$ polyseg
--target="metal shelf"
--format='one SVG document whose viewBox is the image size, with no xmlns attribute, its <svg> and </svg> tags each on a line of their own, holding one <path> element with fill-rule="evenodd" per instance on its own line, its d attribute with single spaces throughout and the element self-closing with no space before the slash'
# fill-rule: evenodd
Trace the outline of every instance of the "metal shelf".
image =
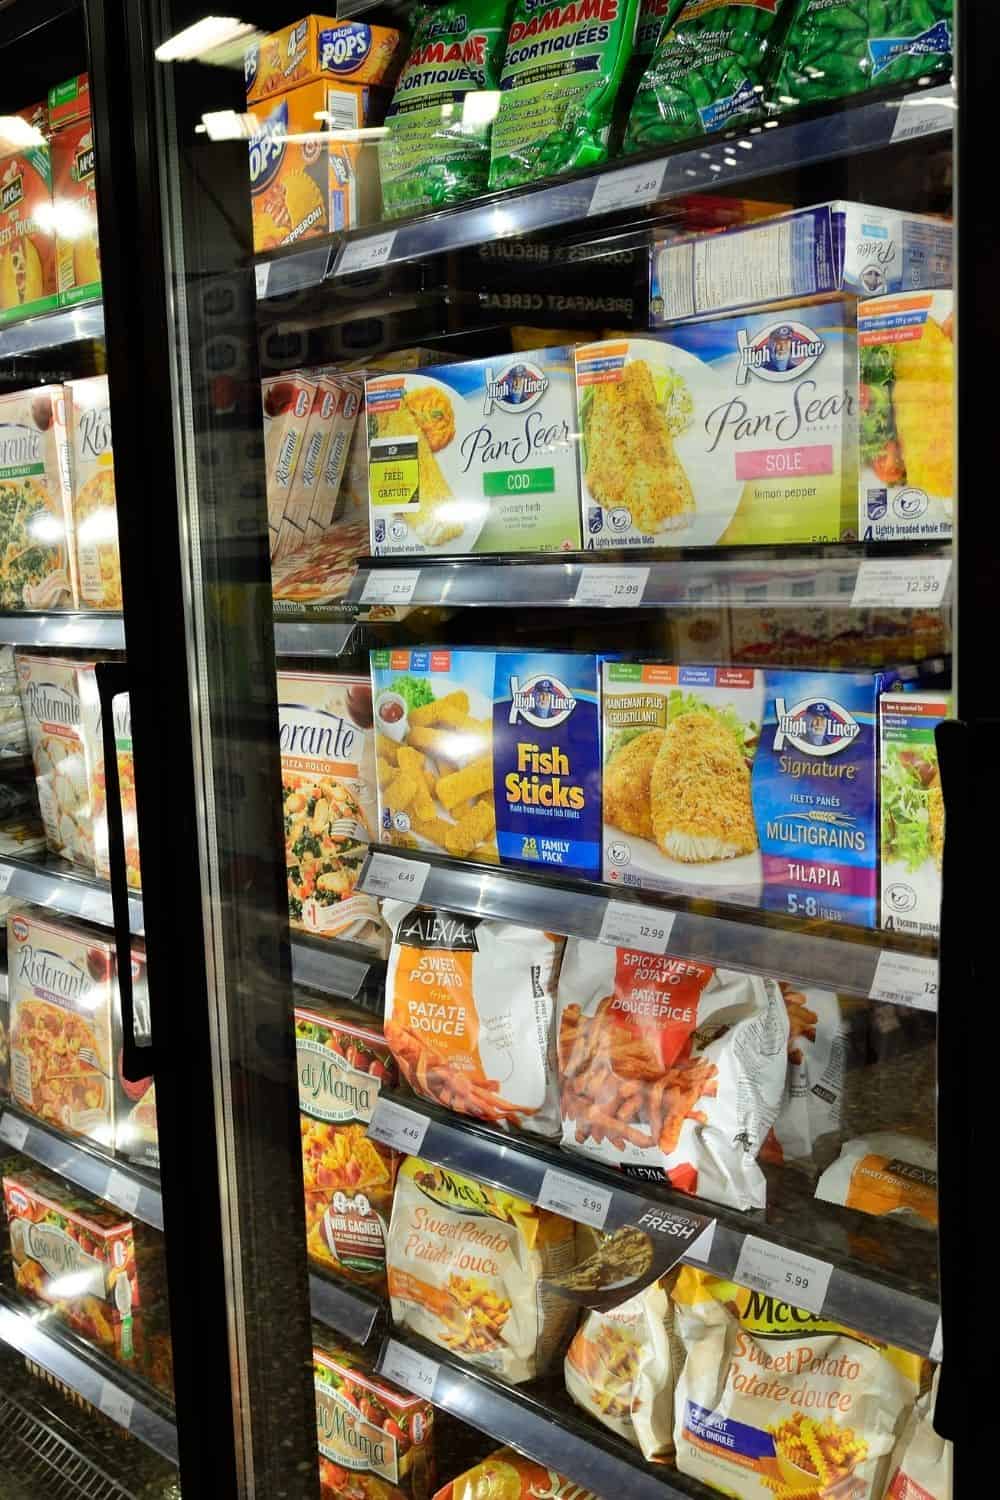
<svg viewBox="0 0 1000 1500">
<path fill-rule="evenodd" d="M 161 1405 L 150 1390 L 57 1323 L 55 1316 L 36 1306 L 23 1303 L 5 1290 L 0 1288 L 0 1340 L 51 1373 L 58 1380 L 130 1433 L 174 1464 L 178 1461 L 177 1431 L 165 1402 Z"/>
<path fill-rule="evenodd" d="M 93 612 L 37 613 L 0 613 L 0 643 L 18 646 L 67 648 L 83 650 L 125 650 L 124 619 L 119 615 L 105 615 Z M 3 350 L 3 330 L 0 330 L 0 355 Z"/>
<path fill-rule="evenodd" d="M 62 308 L 21 321 L 0 325 L 0 358 L 14 358 L 59 346 L 91 339 L 103 339 L 105 330 L 103 303 L 94 301 L 72 308 Z"/>
<path fill-rule="evenodd" d="M 68 916 L 83 919 L 108 927 L 114 925 L 110 887 L 106 882 L 84 875 L 69 864 L 55 859 L 23 860 L 8 856 L 0 856 L 0 887 L 4 894 Z M 129 896 L 130 925 L 133 935 L 141 936 L 145 930 L 141 895 Z"/>
<path fill-rule="evenodd" d="M 898 1278 L 858 1263 L 850 1266 L 835 1263 L 851 1259 L 844 1227 L 877 1223 L 865 1215 L 835 1208 L 802 1191 L 793 1174 L 781 1174 L 787 1190 L 766 1212 L 744 1213 L 680 1194 L 656 1183 L 631 1180 L 613 1169 L 549 1145 L 492 1129 L 400 1092 L 381 1091 L 368 1133 L 429 1161 L 532 1201 L 553 1204 L 550 1172 L 558 1173 L 566 1216 L 611 1231 L 628 1224 L 643 1228 L 660 1248 L 681 1249 L 680 1258 L 732 1280 L 747 1236 L 819 1261 L 826 1250 L 829 1276 L 822 1315 L 924 1355 L 929 1354 L 939 1313 L 936 1300 L 907 1291 Z M 893 1248 L 890 1231 L 880 1224 L 876 1232 L 886 1240 L 887 1255 Z M 900 1244 L 913 1241 L 904 1233 Z"/>
<path fill-rule="evenodd" d="M 43 1126 L 16 1108 L 7 1105 L 0 1116 L 0 1141 L 75 1184 L 91 1195 L 114 1205 L 135 1218 L 162 1232 L 164 1226 L 161 1191 L 157 1177 L 129 1163 L 110 1159 L 83 1142 L 69 1139 Z"/>
<path fill-rule="evenodd" d="M 880 544 L 845 544 L 820 550 L 794 547 L 763 555 L 760 549 L 740 548 L 694 549 L 690 551 L 553 554 L 549 556 L 483 556 L 363 558 L 349 592 L 349 603 L 509 607 L 713 608 L 793 606 L 868 607 L 873 598 L 886 607 L 941 608 L 948 602 L 952 548 L 933 544 L 902 549 Z"/>
<path fill-rule="evenodd" d="M 371 1336 L 376 1324 L 387 1310 L 387 1304 L 385 1300 L 362 1288 L 356 1287 L 345 1281 L 336 1281 L 310 1271 L 310 1302 L 313 1319 L 358 1345 L 364 1345 Z"/>
<path fill-rule="evenodd" d="M 610 904 L 649 912 L 660 929 L 667 928 L 666 945 L 671 955 L 773 976 L 801 985 L 809 985 L 868 998 L 876 998 L 931 1011 L 936 1010 L 937 944 L 883 932 L 813 923 L 808 925 L 754 908 L 743 908 L 684 896 L 668 897 L 632 892 L 602 884 L 553 880 L 520 870 L 483 866 L 403 849 L 372 846 L 357 887 L 371 895 L 392 896 L 471 915 L 489 917 L 599 942 Z M 904 964 L 909 974 L 896 972 Z"/>
<path fill-rule="evenodd" d="M 293 983 L 333 996 L 349 1000 L 355 999 L 364 986 L 384 973 L 384 961 L 360 945 L 346 942 L 296 939 L 291 943 Z"/>
<path fill-rule="evenodd" d="M 352 648 L 358 626 L 357 621 L 303 620 L 291 620 L 276 618 L 274 625 L 275 649 L 276 656 L 337 656 L 345 654 Z"/>
<path fill-rule="evenodd" d="M 688 194 L 717 190 L 788 170 L 951 132 L 954 121 L 954 95 L 948 84 L 889 99 L 875 99 L 812 118 L 796 116 L 730 133 L 728 138 L 706 137 L 665 157 L 618 160 L 599 170 L 540 183 L 519 191 L 487 195 L 438 213 L 338 235 L 256 262 L 258 298 L 280 296 L 318 285 L 335 276 L 423 258 L 467 246 L 559 227 L 578 227 L 589 218 L 620 212 L 655 217 L 655 204 Z"/>
</svg>

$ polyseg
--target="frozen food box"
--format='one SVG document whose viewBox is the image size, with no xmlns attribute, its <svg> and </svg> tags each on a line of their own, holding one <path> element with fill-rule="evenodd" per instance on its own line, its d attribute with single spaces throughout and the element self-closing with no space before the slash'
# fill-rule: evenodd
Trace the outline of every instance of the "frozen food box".
<svg viewBox="0 0 1000 1500">
<path fill-rule="evenodd" d="M 564 346 L 370 378 L 366 382 L 372 546 L 375 555 L 571 550 L 579 548 L 577 445 L 572 351 Z"/>
<path fill-rule="evenodd" d="M 95 150 L 88 75 L 82 74 L 49 90 L 49 119 L 52 132 L 51 145 L 58 298 L 60 306 L 70 306 L 101 297 L 101 278 L 97 215 Z"/>
<path fill-rule="evenodd" d="M 115 1081 L 117 1052 L 115 963 L 114 944 L 99 933 L 65 919 L 51 919 L 26 907 L 8 914 L 7 929 L 10 1023 L 10 1095 L 23 1110 L 67 1133 L 87 1137 L 109 1150 L 114 1149 Z"/>
<path fill-rule="evenodd" d="M 864 540 L 908 541 L 924 539 L 948 540 L 952 536 L 955 481 L 955 370 L 953 332 L 953 293 L 949 290 L 901 293 L 858 303 L 859 417 L 859 533 Z"/>
<path fill-rule="evenodd" d="M 116 694 L 112 700 L 112 709 L 119 788 L 119 799 L 124 838 L 127 885 L 136 891 L 141 887 L 141 876 L 130 699 L 129 694 Z M 110 858 L 107 825 L 107 788 L 102 745 L 94 774 L 93 796 L 94 800 L 95 854 L 96 874 L 105 879 L 111 879 Z"/>
<path fill-rule="evenodd" d="M 18 686 L 30 742 L 40 809 L 50 851 L 96 873 L 96 846 L 106 844 L 106 821 L 95 810 L 97 778 L 102 772 L 103 746 L 100 704 L 93 661 L 53 657 L 17 651 Z"/>
<path fill-rule="evenodd" d="M 365 942 L 384 951 L 386 936 L 377 901 L 354 890 L 370 843 L 377 829 L 377 801 L 371 683 L 366 676 L 282 671 L 278 673 L 279 725 L 290 920 L 294 927 L 317 936 Z"/>
<path fill-rule="evenodd" d="M 85 608 L 115 611 L 122 609 L 122 591 L 108 376 L 100 375 L 67 382 L 67 415 L 71 433 L 73 505 L 80 604 Z"/>
<path fill-rule="evenodd" d="M 44 102 L 16 112 L 14 118 L 24 123 L 18 131 L 24 143 L 0 156 L 0 325 L 53 309 L 57 304 L 56 250 L 53 207 L 53 193 L 48 111 Z"/>
<path fill-rule="evenodd" d="M 881 928 L 923 936 L 937 936 L 940 929 L 941 873 L 944 837 L 944 806 L 935 739 L 936 726 L 951 714 L 947 694 L 913 693 L 885 693 L 879 701 L 880 794 L 881 818 Z"/>
<path fill-rule="evenodd" d="M 15 1285 L 23 1295 L 54 1310 L 55 1315 L 88 1341 L 128 1364 L 135 1360 L 133 1313 L 140 1308 L 140 1286 L 133 1223 L 120 1212 L 77 1191 L 67 1183 L 35 1167 L 5 1171 L 2 1181 Z"/>
<path fill-rule="evenodd" d="M 388 81 L 401 48 L 402 35 L 394 29 L 316 15 L 309 15 L 255 42 L 247 49 L 244 59 L 245 81 L 248 101 L 254 102 L 304 84 L 331 77 L 356 84 L 382 85 Z"/>
<path fill-rule="evenodd" d="M 879 694 L 895 682 L 895 673 L 802 672 L 734 667 L 683 667 L 660 663 L 606 662 L 603 669 L 603 785 L 604 879 L 630 888 L 708 895 L 798 916 L 872 927 L 876 925 L 878 882 L 876 725 Z"/>
<path fill-rule="evenodd" d="M 304 430 L 299 457 L 289 488 L 273 556 L 280 558 L 300 549 L 308 538 L 309 523 L 318 490 L 324 476 L 326 458 L 340 406 L 340 391 L 337 385 L 320 372 L 311 372 L 315 382 L 312 407 Z"/>
<path fill-rule="evenodd" d="M 91 115 L 91 98 L 89 77 L 88 73 L 82 73 L 48 89 L 48 111 L 49 127 L 52 132 L 58 131 Z"/>
<path fill-rule="evenodd" d="M 427 1500 L 434 1488 L 434 1408 L 430 1401 L 403 1391 L 375 1373 L 360 1352 L 339 1346 L 327 1332 L 314 1326 L 313 1358 L 321 1495 L 323 1500 L 340 1500 L 347 1492 L 375 1496 L 387 1495 L 396 1500 Z"/>
<path fill-rule="evenodd" d="M 477 861 L 532 868 L 554 868 L 563 873 L 598 879 L 600 864 L 600 767 L 597 657 L 581 653 L 494 651 L 483 648 L 376 649 L 371 653 L 381 841 Z"/>
<path fill-rule="evenodd" d="M 655 337 L 624 338 L 576 348 L 576 377 L 581 443 L 580 464 L 584 547 L 589 550 L 630 547 L 837 542 L 856 536 L 857 435 L 855 318 L 851 299 L 677 326 Z"/>
<path fill-rule="evenodd" d="M 865 297 L 920 288 L 951 286 L 954 229 L 949 221 L 839 199 L 729 228 L 723 233 L 655 241 L 650 252 L 650 314 L 654 329 L 671 322 L 788 299 L 797 300 L 830 293 L 846 292 Z"/>
<path fill-rule="evenodd" d="M 70 446 L 63 386 L 49 385 L 0 396 L 0 608 L 8 610 L 46 610 L 72 608 L 76 601 L 70 478 Z"/>
<path fill-rule="evenodd" d="M 303 371 L 294 371 L 262 381 L 262 399 L 264 434 L 264 451 L 270 550 L 273 559 L 278 545 L 282 523 L 312 413 L 316 395 L 316 381 Z"/>
<path fill-rule="evenodd" d="M 151 1077 L 136 1081 L 125 1079 L 122 1069 L 123 1056 L 120 1048 L 117 1055 L 117 1076 L 115 1138 L 115 1155 L 155 1170 L 159 1170 L 159 1150 L 154 1081 Z M 130 954 L 135 1036 L 140 1045 L 147 1045 L 152 1038 L 145 947 L 141 940 L 134 940 Z"/>
<path fill-rule="evenodd" d="M 295 1008 L 295 1036 L 306 1211 L 308 1255 L 342 1275 L 385 1292 L 385 1243 L 400 1155 L 365 1134 L 383 1083 L 392 1088 L 398 1083 L 396 1066 L 378 1020 L 351 1007 L 302 994 Z"/>
</svg>

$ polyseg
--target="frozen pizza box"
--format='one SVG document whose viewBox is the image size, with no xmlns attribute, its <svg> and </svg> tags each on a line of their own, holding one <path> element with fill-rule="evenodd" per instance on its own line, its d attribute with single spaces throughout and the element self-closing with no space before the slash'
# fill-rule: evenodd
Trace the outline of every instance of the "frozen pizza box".
<svg viewBox="0 0 1000 1500">
<path fill-rule="evenodd" d="M 24 143 L 0 156 L 0 325 L 54 309 L 58 299 L 51 153 L 49 142 L 49 117 L 45 102 L 17 111 L 14 117 L 22 122 Z"/>
<path fill-rule="evenodd" d="M 856 334 L 853 298 L 763 313 L 745 314 L 678 326 L 654 337 L 620 338 L 576 349 L 576 382 L 581 444 L 580 467 L 584 548 L 591 550 L 634 547 L 837 542 L 856 538 L 857 483 Z"/>
<path fill-rule="evenodd" d="M 275 556 L 282 523 L 313 408 L 316 392 L 315 381 L 301 371 L 293 371 L 283 375 L 266 379 L 262 383 L 266 486 L 271 557 Z"/>
<path fill-rule="evenodd" d="M 49 850 L 96 874 L 98 850 L 107 844 L 106 815 L 99 804 L 98 789 L 103 770 L 103 745 L 100 703 L 94 661 L 47 656 L 25 651 L 15 653 L 20 694 L 31 750 L 39 803 Z"/>
<path fill-rule="evenodd" d="M 59 306 L 72 306 L 99 298 L 102 292 L 96 193 L 96 159 L 93 122 L 89 113 L 54 130 L 51 142 L 53 188 L 55 211 L 57 285 Z"/>
<path fill-rule="evenodd" d="M 357 880 L 378 823 L 371 685 L 367 677 L 315 672 L 278 671 L 278 702 L 286 863 L 291 926 L 316 936 L 364 942 L 384 952 L 386 935 L 376 899 L 356 891 Z"/>
<path fill-rule="evenodd" d="M 401 48 L 402 36 L 395 29 L 316 15 L 309 15 L 251 44 L 244 56 L 245 82 L 248 102 L 255 102 L 303 84 L 330 78 L 357 84 L 388 84 Z"/>
<path fill-rule="evenodd" d="M 111 703 L 119 787 L 119 799 L 124 839 L 127 885 L 137 891 L 141 886 L 141 876 L 130 699 L 127 693 L 114 695 Z M 110 881 L 111 873 L 107 821 L 107 788 L 102 744 L 94 772 L 93 801 L 95 836 L 95 864 L 97 876 Z"/>
<path fill-rule="evenodd" d="M 384 1292 L 386 1283 L 385 1243 L 400 1155 L 366 1135 L 382 1084 L 393 1088 L 398 1080 L 395 1062 L 378 1021 L 353 1007 L 301 993 L 295 1006 L 295 1036 L 307 1226 L 307 1249 L 311 1258 L 344 1276 Z"/>
<path fill-rule="evenodd" d="M 123 607 L 108 376 L 100 375 L 68 382 L 65 389 L 71 435 L 73 502 L 80 603 L 85 608 L 117 611 Z"/>
<path fill-rule="evenodd" d="M 340 1346 L 325 1329 L 314 1326 L 313 1358 L 321 1500 L 341 1500 L 346 1488 L 371 1497 L 388 1495 L 397 1500 L 428 1500 L 434 1490 L 435 1472 L 433 1436 L 434 1408 L 430 1401 L 403 1391 L 375 1373 L 361 1352 Z M 344 1473 L 358 1477 L 347 1481 Z"/>
<path fill-rule="evenodd" d="M 602 671 L 604 880 L 627 888 L 704 895 L 801 917 L 875 927 L 878 887 L 877 814 L 878 809 L 877 720 L 879 695 L 896 681 L 895 673 L 818 672 L 607 661 Z"/>
<path fill-rule="evenodd" d="M 945 289 L 883 296 L 858 303 L 859 506 L 858 525 L 861 539 L 885 541 L 950 540 L 953 532 L 955 481 L 955 366 L 953 332 L 954 293 Z"/>
<path fill-rule="evenodd" d="M 377 649 L 371 653 L 376 738 L 380 836 L 383 842 L 484 862 L 532 869 L 553 868 L 565 874 L 597 879 L 600 863 L 599 659 L 588 653 L 447 648 Z"/>
<path fill-rule="evenodd" d="M 25 609 L 46 610 L 74 608 L 76 601 L 76 567 L 73 543 L 70 440 L 63 385 L 48 385 L 0 396 L 0 608 L 16 611 Z"/>
<path fill-rule="evenodd" d="M 677 321 L 773 302 L 847 291 L 862 298 L 952 284 L 953 228 L 947 220 L 836 199 L 730 228 L 723 233 L 654 242 L 650 252 L 650 309 L 653 328 Z"/>
<path fill-rule="evenodd" d="M 115 1152 L 117 1156 L 155 1170 L 159 1169 L 159 1149 L 154 1080 L 150 1077 L 136 1081 L 125 1079 L 122 1069 L 123 1055 L 119 1047 L 116 1063 L 117 1086 L 116 1095 Z M 140 1045 L 148 1045 L 152 1037 L 145 947 L 141 940 L 134 940 L 130 954 L 135 1038 Z"/>
<path fill-rule="evenodd" d="M 366 381 L 369 484 L 374 555 L 469 554 L 573 550 L 580 546 L 579 512 L 573 498 L 577 490 L 577 432 L 572 349 L 559 347 L 371 377 Z"/>
<path fill-rule="evenodd" d="M 937 937 L 940 930 L 941 874 L 945 827 L 944 805 L 935 738 L 936 727 L 950 715 L 950 700 L 946 694 L 914 693 L 885 693 L 879 701 L 879 729 L 881 836 L 881 928 L 923 937 Z"/>
</svg>

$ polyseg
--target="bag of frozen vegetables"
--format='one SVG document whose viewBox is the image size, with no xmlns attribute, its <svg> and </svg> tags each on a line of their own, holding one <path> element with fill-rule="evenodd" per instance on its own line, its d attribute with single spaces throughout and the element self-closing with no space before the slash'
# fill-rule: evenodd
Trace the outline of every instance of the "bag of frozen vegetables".
<svg viewBox="0 0 1000 1500">
<path fill-rule="evenodd" d="M 876 86 L 896 84 L 940 71 L 951 71 L 953 0 L 800 0 L 787 37 L 773 91 L 777 105 L 784 108 L 836 99 Z"/>
<path fill-rule="evenodd" d="M 775 48 L 795 0 L 688 0 L 670 28 L 663 31 L 634 101 L 625 138 L 625 151 L 634 151 L 678 143 L 715 130 L 747 123 L 759 115 L 767 82 L 775 61 Z"/>
<path fill-rule="evenodd" d="M 631 58 L 639 0 L 515 0 L 500 84 L 501 103 L 493 129 L 489 188 L 510 188 L 566 170 L 598 164 L 606 159 L 614 104 Z"/>
<path fill-rule="evenodd" d="M 386 117 L 386 135 L 378 147 L 384 217 L 391 218 L 440 208 L 485 191 L 488 176 L 491 115 L 482 109 L 484 97 L 498 88 L 509 0 L 452 0 L 445 5 L 418 9 L 410 52 L 403 66 Z"/>
</svg>

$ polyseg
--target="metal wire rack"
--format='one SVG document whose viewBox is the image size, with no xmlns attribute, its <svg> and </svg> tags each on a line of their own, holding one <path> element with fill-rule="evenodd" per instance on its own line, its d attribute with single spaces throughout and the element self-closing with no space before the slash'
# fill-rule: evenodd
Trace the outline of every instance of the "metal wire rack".
<svg viewBox="0 0 1000 1500">
<path fill-rule="evenodd" d="M 76 1448 L 64 1433 L 42 1416 L 4 1391 L 0 1393 L 0 1481 L 9 1473 L 10 1479 L 28 1495 L 44 1495 L 47 1500 L 134 1500 L 133 1493 Z M 0 1493 L 8 1493 L 0 1483 Z"/>
</svg>

